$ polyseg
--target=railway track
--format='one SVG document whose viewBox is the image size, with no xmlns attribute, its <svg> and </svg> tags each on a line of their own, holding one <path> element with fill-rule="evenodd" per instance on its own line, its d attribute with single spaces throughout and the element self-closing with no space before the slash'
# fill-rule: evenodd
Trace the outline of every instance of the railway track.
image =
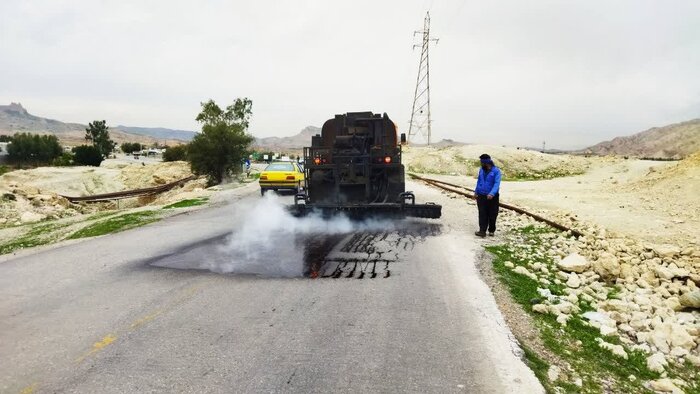
<svg viewBox="0 0 700 394">
<path fill-rule="evenodd" d="M 475 199 L 474 190 L 460 185 L 425 177 L 410 173 L 408 175 L 413 179 L 419 180 L 429 185 L 457 194 L 473 199 Z M 565 232 L 568 232 L 574 236 L 579 237 L 585 235 L 577 230 L 568 227 L 556 222 L 513 205 L 499 202 L 499 207 L 529 216 L 536 220 L 547 224 L 555 228 Z"/>
<path fill-rule="evenodd" d="M 195 178 L 195 176 L 189 176 L 189 177 L 166 184 L 158 186 L 124 191 L 86 196 L 61 196 L 72 202 L 101 202 L 121 199 L 161 193 L 183 184 Z"/>
</svg>

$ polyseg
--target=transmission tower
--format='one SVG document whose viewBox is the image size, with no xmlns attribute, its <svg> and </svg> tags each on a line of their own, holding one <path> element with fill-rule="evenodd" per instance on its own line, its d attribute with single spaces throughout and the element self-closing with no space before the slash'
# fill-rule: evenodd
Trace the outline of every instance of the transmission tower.
<svg viewBox="0 0 700 394">
<path fill-rule="evenodd" d="M 416 136 L 420 136 L 429 146 L 431 137 L 430 91 L 429 80 L 429 46 L 431 42 L 437 43 L 439 39 L 430 37 L 430 16 L 428 11 L 424 20 L 424 26 L 423 30 L 415 31 L 414 36 L 418 34 L 422 35 L 422 44 L 414 44 L 413 48 L 421 47 L 421 54 L 414 96 L 408 139 L 409 143 L 414 141 Z"/>
</svg>

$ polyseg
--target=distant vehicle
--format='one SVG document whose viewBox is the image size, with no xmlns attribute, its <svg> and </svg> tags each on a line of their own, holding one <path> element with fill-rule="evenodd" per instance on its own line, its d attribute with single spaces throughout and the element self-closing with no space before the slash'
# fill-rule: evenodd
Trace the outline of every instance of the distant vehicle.
<svg viewBox="0 0 700 394">
<path fill-rule="evenodd" d="M 267 190 L 293 190 L 296 194 L 301 190 L 301 186 L 304 181 L 304 171 L 297 163 L 289 162 L 273 162 L 266 167 L 260 175 L 259 182 L 261 190 L 261 195 L 264 195 Z"/>
</svg>

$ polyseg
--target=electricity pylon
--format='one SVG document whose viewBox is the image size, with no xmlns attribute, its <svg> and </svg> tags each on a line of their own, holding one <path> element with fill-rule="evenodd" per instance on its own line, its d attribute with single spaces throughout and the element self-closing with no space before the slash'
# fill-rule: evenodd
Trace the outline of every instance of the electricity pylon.
<svg viewBox="0 0 700 394">
<path fill-rule="evenodd" d="M 437 43 L 439 39 L 430 37 L 430 16 L 428 11 L 424 20 L 424 30 L 414 31 L 414 38 L 416 34 L 422 34 L 422 42 L 420 45 L 416 44 L 412 48 L 421 47 L 421 54 L 414 96 L 411 118 L 409 128 L 408 139 L 409 143 L 415 141 L 416 136 L 420 136 L 430 146 L 431 136 L 430 92 L 429 79 L 429 46 L 431 42 Z"/>
</svg>

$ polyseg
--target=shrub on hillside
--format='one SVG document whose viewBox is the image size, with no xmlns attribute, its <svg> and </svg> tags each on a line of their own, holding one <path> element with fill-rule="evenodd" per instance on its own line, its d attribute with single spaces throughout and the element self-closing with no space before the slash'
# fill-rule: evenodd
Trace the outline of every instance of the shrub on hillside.
<svg viewBox="0 0 700 394">
<path fill-rule="evenodd" d="M 61 155 L 63 151 L 56 136 L 24 133 L 17 133 L 11 139 L 7 148 L 9 161 L 20 165 L 25 164 L 39 165 L 51 163 L 53 160 Z"/>
<path fill-rule="evenodd" d="M 178 145 L 176 146 L 168 147 L 163 154 L 163 160 L 167 162 L 176 161 L 183 161 L 187 160 L 187 145 Z"/>
<path fill-rule="evenodd" d="M 125 142 L 127 143 L 122 143 L 120 147 L 123 153 L 130 154 L 134 152 L 140 151 L 144 148 L 143 147 L 140 143 L 133 143 Z"/>
<path fill-rule="evenodd" d="M 51 164 L 54 166 L 72 166 L 74 162 L 74 157 L 73 153 L 69 152 L 63 152 L 60 156 L 54 159 Z"/>
<path fill-rule="evenodd" d="M 82 165 L 99 167 L 103 159 L 102 155 L 100 151 L 97 147 L 88 145 L 81 145 L 74 148 L 73 149 L 74 156 L 74 160 L 73 160 L 76 165 Z"/>
</svg>

